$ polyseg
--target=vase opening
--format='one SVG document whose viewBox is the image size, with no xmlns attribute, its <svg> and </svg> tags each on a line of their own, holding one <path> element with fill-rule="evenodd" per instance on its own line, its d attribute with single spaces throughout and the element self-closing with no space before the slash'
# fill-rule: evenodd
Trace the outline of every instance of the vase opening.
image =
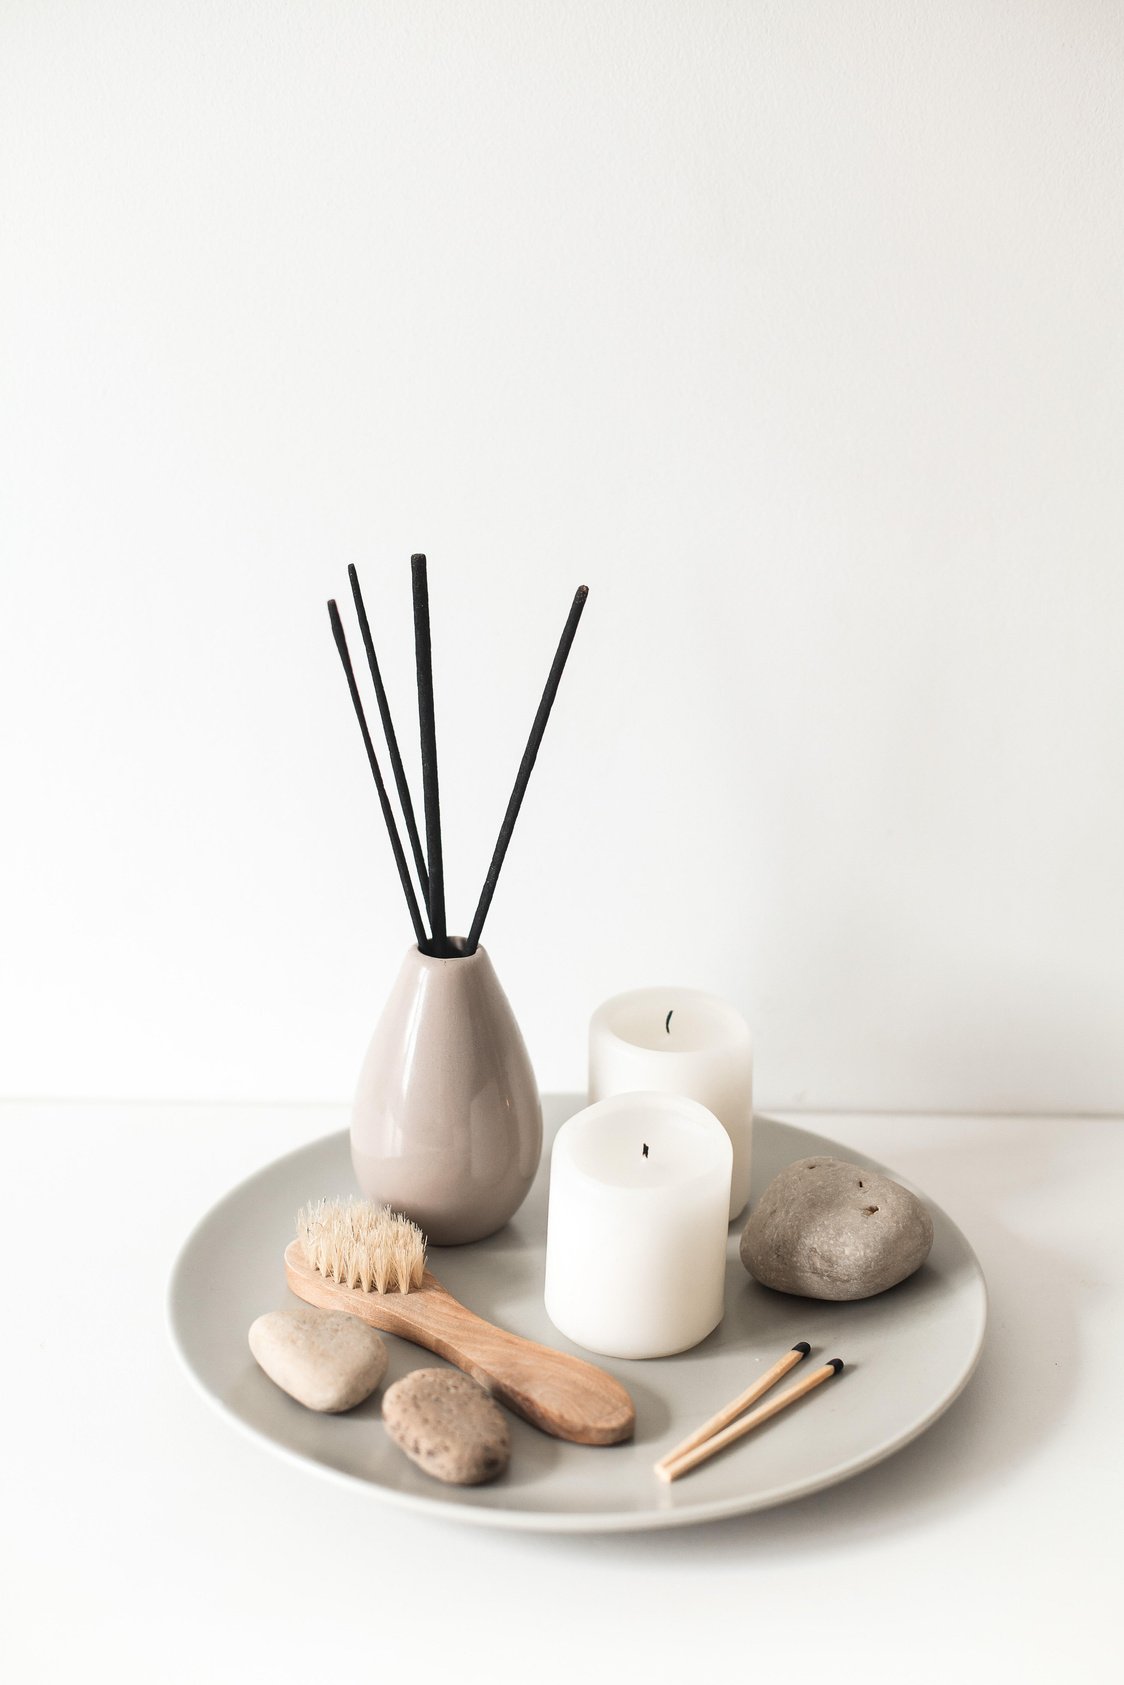
<svg viewBox="0 0 1124 1685">
<path fill-rule="evenodd" d="M 447 936 L 439 940 L 431 937 L 418 944 L 418 951 L 426 957 L 444 959 L 467 957 L 467 938 L 460 936 Z"/>
</svg>

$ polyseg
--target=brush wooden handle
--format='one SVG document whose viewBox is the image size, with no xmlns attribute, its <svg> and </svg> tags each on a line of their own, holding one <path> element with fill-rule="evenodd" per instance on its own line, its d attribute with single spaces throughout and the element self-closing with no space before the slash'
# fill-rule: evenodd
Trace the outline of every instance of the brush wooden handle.
<svg viewBox="0 0 1124 1685">
<path fill-rule="evenodd" d="M 635 1409 L 629 1393 L 616 1379 L 590 1363 L 520 1337 L 488 1323 L 457 1301 L 427 1269 L 421 1287 L 407 1294 L 367 1292 L 330 1281 L 308 1264 L 299 1240 L 292 1241 L 284 1252 L 287 1283 L 296 1296 L 321 1309 L 348 1311 L 383 1332 L 395 1334 L 436 1353 L 469 1374 L 503 1404 L 548 1434 L 579 1444 L 608 1445 L 631 1438 L 635 1425 Z"/>
</svg>

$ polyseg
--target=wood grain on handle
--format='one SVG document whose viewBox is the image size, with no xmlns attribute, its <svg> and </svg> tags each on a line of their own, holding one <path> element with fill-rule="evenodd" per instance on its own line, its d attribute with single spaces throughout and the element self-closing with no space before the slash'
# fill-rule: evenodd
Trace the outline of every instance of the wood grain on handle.
<svg viewBox="0 0 1124 1685">
<path fill-rule="evenodd" d="M 318 1308 L 347 1311 L 386 1333 L 395 1334 L 436 1353 L 469 1374 L 517 1414 L 552 1436 L 580 1444 L 609 1445 L 631 1438 L 635 1424 L 635 1409 L 629 1393 L 616 1379 L 590 1363 L 520 1337 L 489 1324 L 458 1302 L 427 1269 L 421 1287 L 407 1294 L 367 1292 L 330 1281 L 308 1264 L 299 1240 L 288 1245 L 284 1257 L 288 1285 L 297 1296 Z"/>
</svg>

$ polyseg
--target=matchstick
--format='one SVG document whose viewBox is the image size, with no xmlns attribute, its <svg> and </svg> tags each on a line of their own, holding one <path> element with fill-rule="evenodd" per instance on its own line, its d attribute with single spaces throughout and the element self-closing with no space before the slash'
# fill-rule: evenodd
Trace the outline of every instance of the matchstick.
<svg viewBox="0 0 1124 1685">
<path fill-rule="evenodd" d="M 742 1437 L 840 1372 L 844 1368 L 843 1360 L 834 1358 L 780 1395 L 763 1404 L 672 1463 L 656 1465 L 656 1472 L 662 1480 L 669 1483 L 677 1479 Z"/>
<path fill-rule="evenodd" d="M 736 1417 L 749 1408 L 810 1352 L 809 1343 L 801 1341 L 776 1361 L 763 1375 L 679 1444 L 658 1461 L 657 1470 L 672 1464 L 717 1433 Z"/>
</svg>

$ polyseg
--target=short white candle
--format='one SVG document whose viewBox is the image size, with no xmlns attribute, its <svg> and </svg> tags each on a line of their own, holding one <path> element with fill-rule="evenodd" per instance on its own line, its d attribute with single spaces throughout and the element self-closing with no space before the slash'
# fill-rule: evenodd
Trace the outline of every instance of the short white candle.
<svg viewBox="0 0 1124 1685">
<path fill-rule="evenodd" d="M 552 1155 L 546 1253 L 545 1305 L 552 1322 L 566 1336 L 594 1353 L 629 1358 L 659 1357 L 686 1350 L 705 1338 L 722 1319 L 728 1231 L 727 1207 L 732 1155 L 729 1137 L 712 1113 L 684 1096 L 650 1093 L 618 1096 L 589 1107 L 566 1122 L 556 1136 Z"/>
<path fill-rule="evenodd" d="M 726 1128 L 733 1146 L 733 1164 L 729 1208 L 730 1221 L 742 1212 L 750 1196 L 753 1058 L 749 1027 L 737 1009 L 719 997 L 701 991 L 673 988 L 648 988 L 615 996 L 598 1007 L 591 1020 L 589 1055 L 589 1098 L 591 1102 L 626 1092 L 643 1090 L 685 1094 L 708 1108 Z"/>
</svg>

